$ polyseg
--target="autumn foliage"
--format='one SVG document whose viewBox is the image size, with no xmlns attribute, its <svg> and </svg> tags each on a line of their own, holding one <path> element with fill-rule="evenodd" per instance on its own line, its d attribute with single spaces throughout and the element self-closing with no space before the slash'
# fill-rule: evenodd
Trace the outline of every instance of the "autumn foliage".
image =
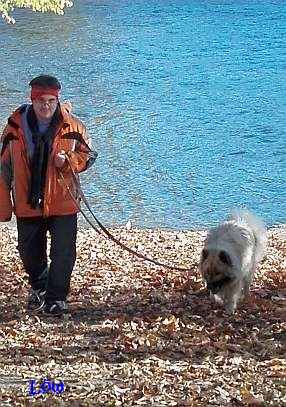
<svg viewBox="0 0 286 407">
<path fill-rule="evenodd" d="M 73 5 L 72 1 L 68 0 L 2 0 L 0 3 L 0 13 L 3 19 L 9 23 L 15 23 L 15 19 L 11 15 L 15 8 L 27 8 L 31 9 L 36 12 L 47 12 L 49 11 L 60 15 L 64 13 L 64 9 Z"/>
<path fill-rule="evenodd" d="M 197 269 L 198 260 L 205 232 L 146 230 L 119 228 L 111 232 L 129 246 L 151 257 L 190 270 L 185 272 L 165 269 L 132 256 L 103 236 L 89 229 L 80 229 L 78 241 L 78 260 L 74 271 L 69 301 L 70 313 L 62 318 L 48 317 L 26 312 L 25 305 L 28 293 L 27 280 L 16 251 L 16 229 L 2 226 L 0 230 L 1 269 L 0 298 L 0 405 L 75 406 L 286 406 L 286 283 L 285 279 L 286 259 L 286 239 L 279 229 L 268 230 L 269 244 L 267 255 L 259 267 L 251 291 L 251 302 L 240 304 L 236 315 L 229 317 L 218 307 L 211 303 Z M 37 395 L 29 395 L 30 380 L 39 385 L 45 379 L 54 382 L 63 382 L 65 387 L 62 393 L 47 392 Z"/>
</svg>

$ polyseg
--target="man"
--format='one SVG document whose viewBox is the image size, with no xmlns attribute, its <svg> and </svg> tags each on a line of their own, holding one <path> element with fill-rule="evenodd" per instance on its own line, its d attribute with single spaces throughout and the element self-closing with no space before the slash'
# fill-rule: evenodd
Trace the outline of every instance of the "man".
<svg viewBox="0 0 286 407">
<path fill-rule="evenodd" d="M 25 269 L 29 277 L 29 283 L 32 289 L 27 306 L 29 310 L 43 310 L 45 314 L 60 315 L 67 311 L 66 299 L 69 291 L 72 271 L 76 257 L 77 214 L 79 210 L 79 201 L 74 174 L 86 170 L 94 161 L 97 155 L 89 148 L 89 139 L 84 125 L 69 112 L 71 106 L 59 103 L 60 83 L 54 76 L 42 75 L 33 79 L 30 83 L 32 104 L 21 105 L 10 117 L 3 133 L 0 162 L 0 221 L 10 221 L 13 211 L 16 215 L 18 235 L 18 250 Z M 47 247 L 47 231 L 51 236 L 50 263 L 48 266 Z"/>
</svg>

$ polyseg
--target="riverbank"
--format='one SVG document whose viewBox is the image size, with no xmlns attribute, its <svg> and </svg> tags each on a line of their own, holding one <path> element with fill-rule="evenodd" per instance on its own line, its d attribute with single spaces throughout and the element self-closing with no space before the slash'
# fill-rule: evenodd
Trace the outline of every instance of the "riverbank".
<svg viewBox="0 0 286 407">
<path fill-rule="evenodd" d="M 286 242 L 283 227 L 268 229 L 269 245 L 266 256 L 258 269 L 252 288 L 252 300 L 248 304 L 242 303 L 234 316 L 228 318 L 220 308 L 212 307 L 198 272 L 197 265 L 206 231 L 171 231 L 119 228 L 111 230 L 113 234 L 131 248 L 161 262 L 187 269 L 190 271 L 177 271 L 164 268 L 134 257 L 91 229 L 80 228 L 78 238 L 78 257 L 73 275 L 69 300 L 70 314 L 63 318 L 49 318 L 26 312 L 25 305 L 28 292 L 27 281 L 18 257 L 16 246 L 16 228 L 2 223 L 0 230 L 1 275 L 0 306 L 0 405 L 34 405 L 109 406 L 181 406 L 232 405 L 285 406 L 286 355 L 286 283 L 285 279 L 286 259 Z M 36 395 L 30 394 L 30 380 L 35 380 L 35 389 L 39 389 L 44 378 L 50 381 L 63 381 L 64 391 L 59 394 L 49 392 Z"/>
<path fill-rule="evenodd" d="M 273 230 L 274 231 L 286 239 L 286 223 L 278 223 L 280 224 L 275 224 L 268 227 L 267 229 L 272 231 Z M 89 224 L 81 213 L 79 213 L 78 216 L 78 222 L 79 228 L 84 229 L 92 229 L 91 225 Z M 11 221 L 7 222 L 0 222 L 0 229 L 4 227 L 12 228 L 16 227 L 16 218 L 13 214 Z M 132 228 L 132 222 L 127 222 L 127 227 L 122 226 L 118 226 L 118 229 L 123 229 L 121 230 L 127 229 L 129 228 L 128 224 L 130 223 L 131 230 Z M 97 229 L 99 227 L 98 226 L 91 216 L 89 215 L 88 217 L 92 222 Z M 206 228 L 203 228 L 199 230 L 195 229 L 191 229 L 192 231 L 201 232 L 205 233 Z M 142 231 L 145 229 L 136 227 L 135 226 L 135 230 L 139 230 L 141 229 Z M 172 231 L 171 229 L 160 229 L 167 231 L 167 230 Z M 153 229 L 147 228 L 146 229 L 147 230 L 151 230 Z M 158 230 L 161 228 L 153 228 Z M 176 230 L 173 230 L 174 233 L 176 233 Z M 109 228 L 106 224 L 105 227 Z M 187 230 L 183 230 L 183 234 L 185 231 Z"/>
</svg>

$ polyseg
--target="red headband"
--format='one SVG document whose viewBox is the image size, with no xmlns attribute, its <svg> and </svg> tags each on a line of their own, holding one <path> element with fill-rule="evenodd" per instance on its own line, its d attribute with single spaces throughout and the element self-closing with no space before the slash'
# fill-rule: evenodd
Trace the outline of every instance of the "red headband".
<svg viewBox="0 0 286 407">
<path fill-rule="evenodd" d="M 59 93 L 59 89 L 53 88 L 46 88 L 35 86 L 34 85 L 31 89 L 31 99 L 32 101 L 38 97 L 42 96 L 43 95 L 52 95 L 58 98 Z"/>
</svg>

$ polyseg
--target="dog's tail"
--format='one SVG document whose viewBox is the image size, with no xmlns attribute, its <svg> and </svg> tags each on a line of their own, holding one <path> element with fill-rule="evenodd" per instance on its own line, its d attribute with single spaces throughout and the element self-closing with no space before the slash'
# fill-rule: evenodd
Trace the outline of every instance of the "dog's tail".
<svg viewBox="0 0 286 407">
<path fill-rule="evenodd" d="M 253 213 L 246 209 L 234 209 L 231 213 L 230 218 L 239 222 L 245 223 L 252 231 L 255 240 L 256 252 L 256 262 L 259 262 L 264 256 L 266 252 L 267 244 L 267 233 L 266 228 L 261 219 L 259 218 Z"/>
</svg>

